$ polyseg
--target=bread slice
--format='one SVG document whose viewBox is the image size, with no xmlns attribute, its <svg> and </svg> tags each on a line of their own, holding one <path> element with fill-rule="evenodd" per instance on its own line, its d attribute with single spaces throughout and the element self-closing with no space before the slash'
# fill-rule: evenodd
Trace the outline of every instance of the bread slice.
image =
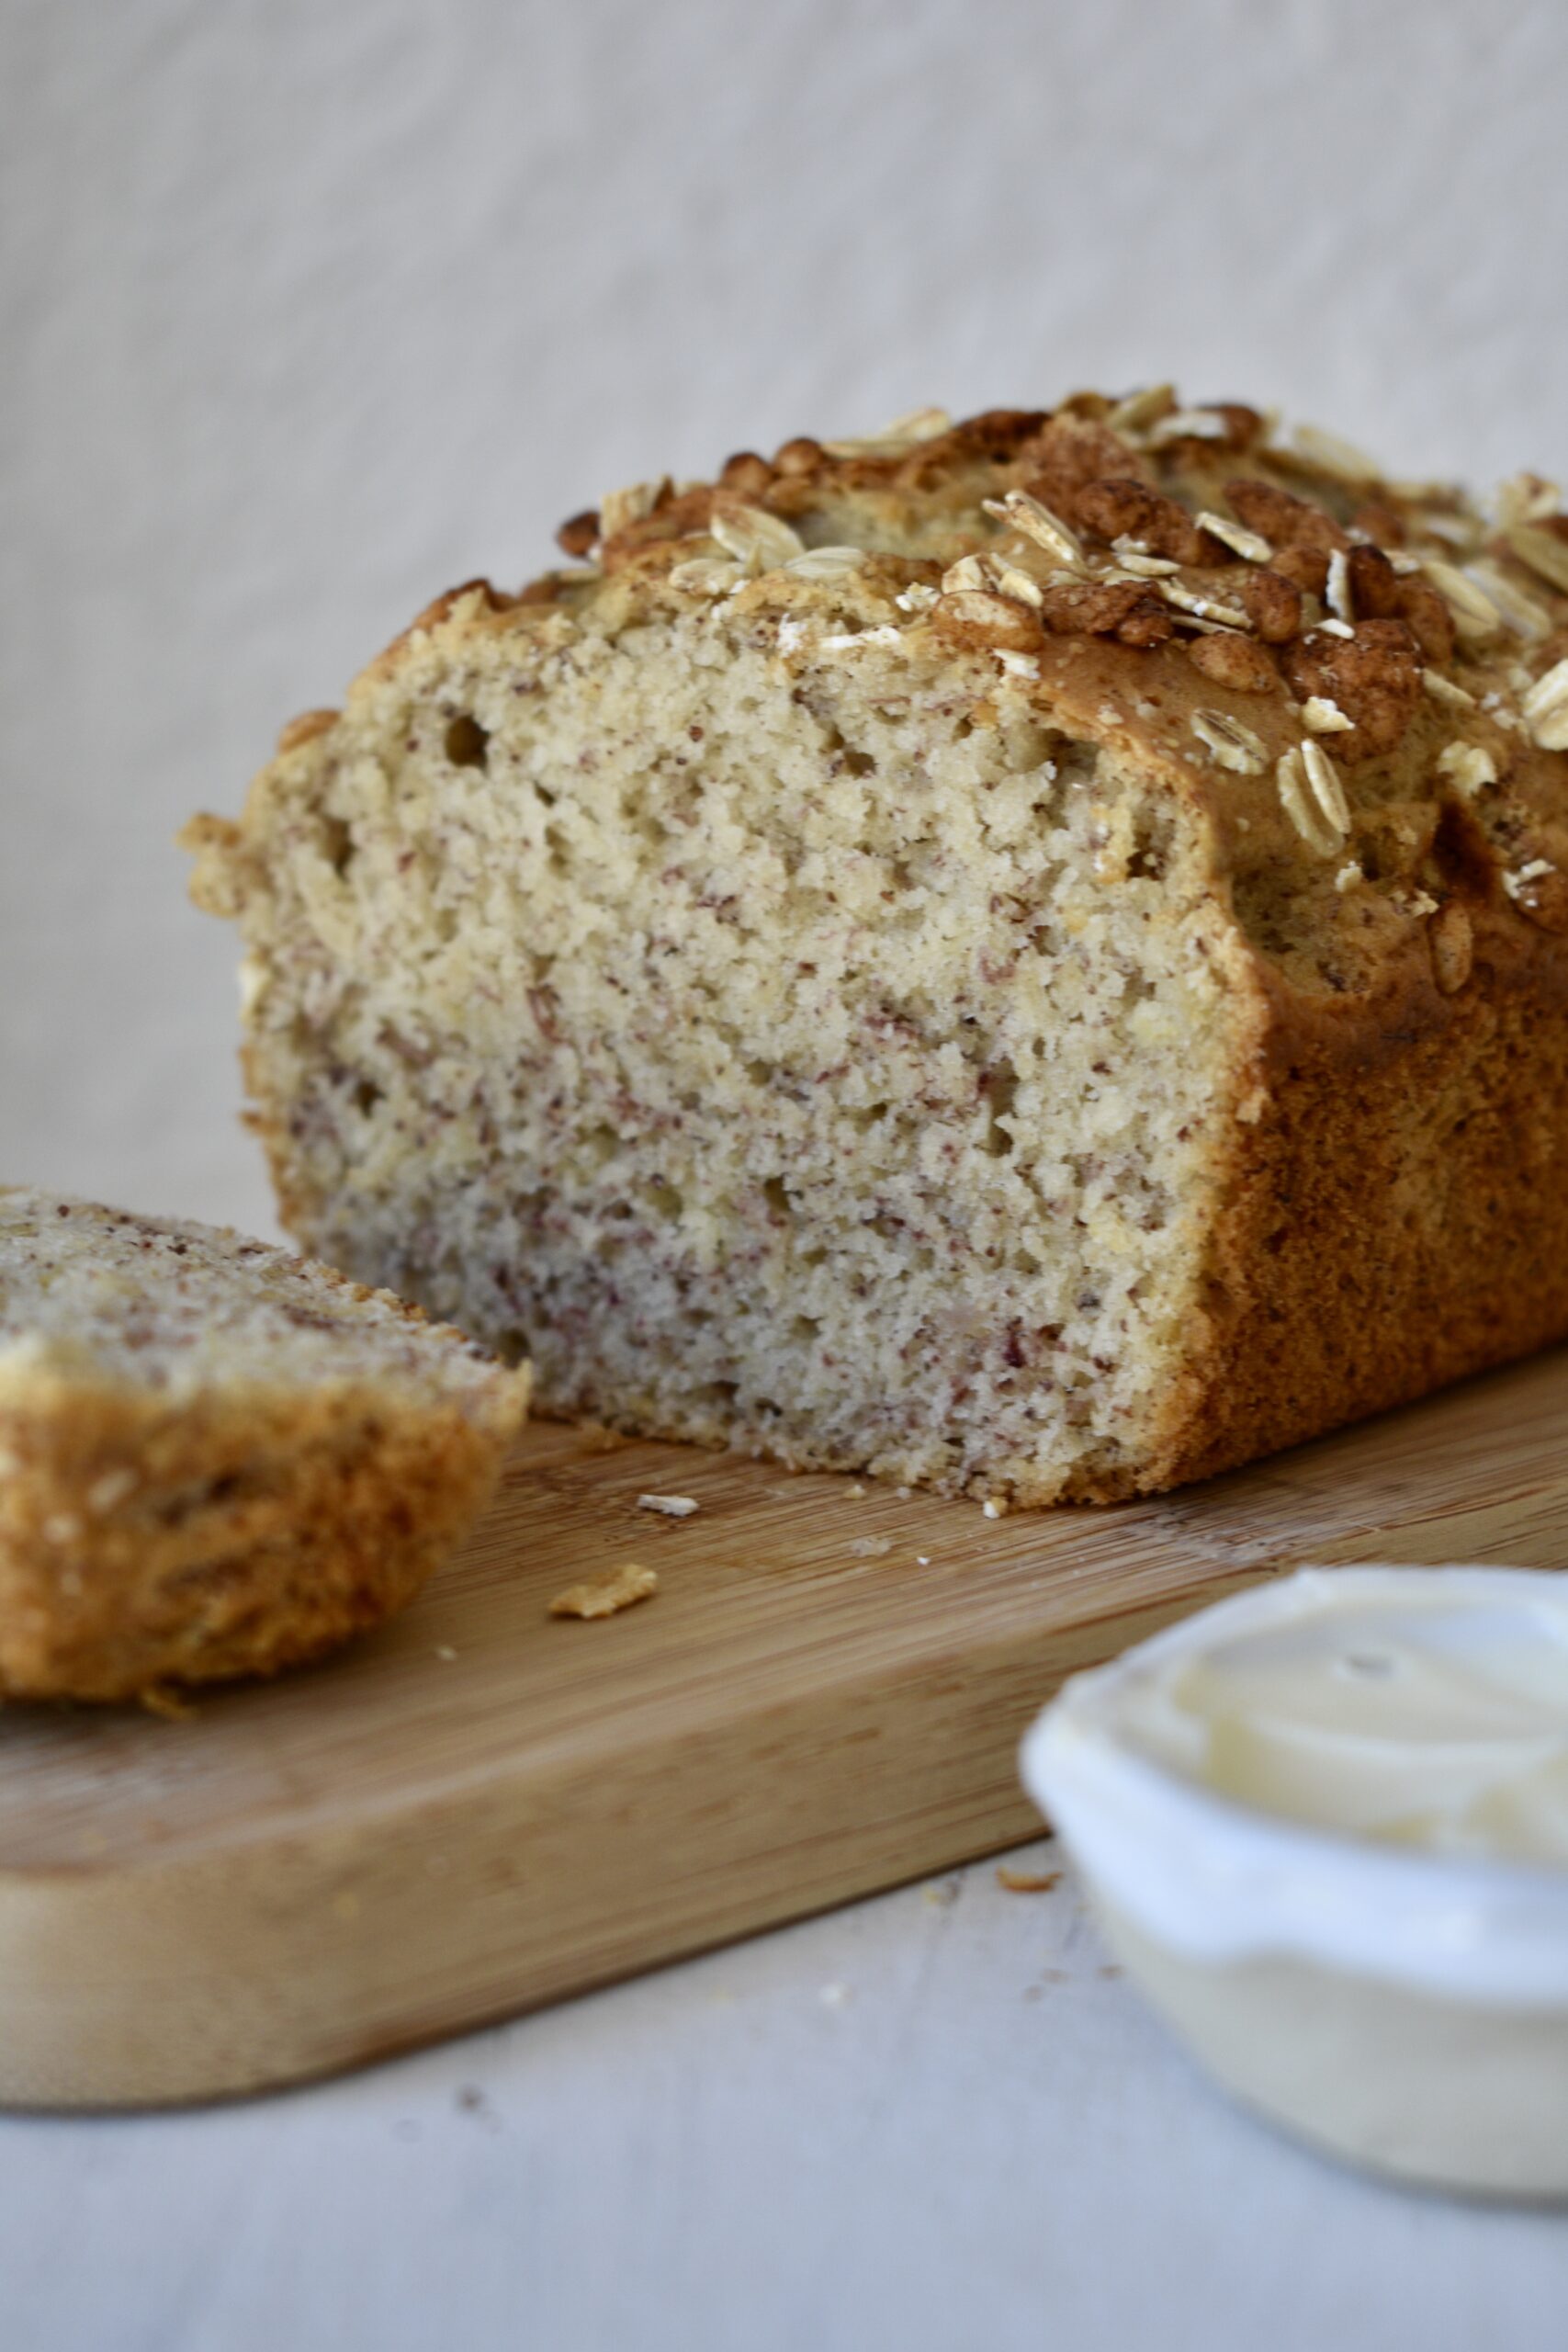
<svg viewBox="0 0 1568 2352">
<path fill-rule="evenodd" d="M 311 1250 L 419 1299 L 501 1351 L 530 1353 L 550 1410 L 1023 1502 L 1108 1498 L 1204 1475 L 1537 1345 L 1568 1329 L 1568 527 L 1553 486 L 1521 476 L 1489 517 L 1454 490 L 1384 481 L 1370 460 L 1319 434 L 1287 440 L 1240 404 L 1183 409 L 1166 389 L 949 423 L 926 413 L 864 445 L 794 442 L 732 459 L 714 485 L 644 484 L 562 527 L 570 567 L 513 596 L 474 582 L 437 602 L 327 711 L 288 728 L 238 821 L 197 820 L 197 897 L 243 931 L 246 1072 L 287 1223 Z"/>
<path fill-rule="evenodd" d="M 14 1695 L 117 1700 L 159 1685 L 269 1672 L 320 1654 L 407 1602 L 485 1501 L 525 1408 L 528 1380 L 395 1297 L 226 1229 L 143 1217 L 28 1188 L 0 1188 L 0 1690 Z"/>
</svg>

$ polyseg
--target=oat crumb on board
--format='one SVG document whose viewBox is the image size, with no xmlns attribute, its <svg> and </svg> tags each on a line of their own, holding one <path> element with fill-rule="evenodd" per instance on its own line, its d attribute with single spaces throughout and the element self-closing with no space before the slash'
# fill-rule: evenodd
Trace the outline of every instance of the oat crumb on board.
<svg viewBox="0 0 1568 2352">
<path fill-rule="evenodd" d="M 886 1536 L 865 1536 L 852 1540 L 848 1547 L 850 1554 L 860 1556 L 879 1556 L 886 1554 L 893 1549 L 893 1538 Z"/>
<path fill-rule="evenodd" d="M 699 1507 L 695 1498 L 683 1496 L 644 1493 L 637 1498 L 636 1506 L 638 1510 L 674 1519 L 684 1519 L 694 1514 Z"/>
<path fill-rule="evenodd" d="M 995 1874 L 998 1884 L 1006 1891 L 1021 1894 L 1048 1893 L 1057 1886 L 1064 1873 L 1059 1870 L 1044 1872 L 1034 1872 L 1001 1865 L 997 1867 Z"/>
<path fill-rule="evenodd" d="M 609 1616 L 655 1594 L 660 1581 L 656 1570 L 629 1560 L 600 1576 L 568 1588 L 553 1599 L 548 1607 L 551 1616 L 590 1619 Z"/>
</svg>

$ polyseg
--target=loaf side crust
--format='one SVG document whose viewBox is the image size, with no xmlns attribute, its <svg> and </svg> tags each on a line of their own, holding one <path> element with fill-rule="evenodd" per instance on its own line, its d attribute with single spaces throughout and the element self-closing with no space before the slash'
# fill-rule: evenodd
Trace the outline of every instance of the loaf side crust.
<svg viewBox="0 0 1568 2352">
<path fill-rule="evenodd" d="M 1213 1238 L 1181 1405 L 1170 1422 L 1167 1447 L 1129 1479 L 1084 1487 L 1074 1499 L 1102 1502 L 1200 1480 L 1432 1392 L 1568 1338 L 1568 1006 L 1561 958 L 1528 951 L 1506 926 L 1478 915 L 1474 982 L 1451 1001 L 1418 974 L 1377 1027 L 1279 1020 L 1269 1043 L 1279 1069 L 1267 1114 L 1241 1133 L 1228 1210 Z"/>
</svg>

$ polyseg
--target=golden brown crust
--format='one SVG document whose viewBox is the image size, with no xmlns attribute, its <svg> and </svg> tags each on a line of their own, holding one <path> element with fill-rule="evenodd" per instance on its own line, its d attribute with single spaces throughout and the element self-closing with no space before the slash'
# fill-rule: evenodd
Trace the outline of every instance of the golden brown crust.
<svg viewBox="0 0 1568 2352">
<path fill-rule="evenodd" d="M 1428 1392 L 1568 1334 L 1568 1006 L 1558 960 L 1522 951 L 1516 932 L 1494 916 L 1478 928 L 1465 982 L 1453 989 L 1413 972 L 1402 1003 L 1390 1007 L 1374 1053 L 1325 1025 L 1280 1048 L 1268 1114 L 1240 1137 L 1234 1199 L 1216 1238 L 1207 1288 L 1207 1330 L 1195 1356 L 1184 1417 L 1167 1454 L 1136 1482 L 1145 1491 L 1203 1476 Z"/>
<path fill-rule="evenodd" d="M 276 749 L 280 755 L 298 749 L 331 729 L 342 714 L 333 707 L 307 710 L 286 724 L 279 733 Z"/>
<path fill-rule="evenodd" d="M 127 1699 L 165 1681 L 197 1682 L 270 1673 L 316 1657 L 387 1618 L 410 1600 L 485 1502 L 498 1476 L 506 1436 L 476 1425 L 457 1409 L 412 1411 L 370 1387 L 294 1396 L 236 1394 L 170 1411 L 147 1398 L 61 1384 L 0 1408 L 0 1451 L 13 1461 L 0 1530 L 0 1691 L 17 1698 Z"/>
</svg>

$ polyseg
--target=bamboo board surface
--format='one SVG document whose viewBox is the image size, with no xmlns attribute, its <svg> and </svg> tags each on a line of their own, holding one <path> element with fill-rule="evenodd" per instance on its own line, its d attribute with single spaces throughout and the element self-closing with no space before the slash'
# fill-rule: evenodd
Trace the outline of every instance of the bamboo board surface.
<svg viewBox="0 0 1568 2352">
<path fill-rule="evenodd" d="M 1116 1509 L 984 1517 L 979 1508 L 668 1445 L 606 1443 L 547 1423 L 526 1432 L 486 1521 L 403 1620 L 316 1670 L 202 1698 L 187 1719 L 12 1706 L 0 1718 L 0 2101 L 30 2105 L 149 2105 L 253 2088 L 358 2064 L 1025 1838 L 1039 1827 L 1013 1769 L 1018 1736 L 1064 1674 L 1104 1659 L 1181 1612 L 1302 1562 L 1474 1560 L 1555 1567 L 1568 1560 L 1568 1353 L 1558 1351 L 1200 1487 Z M 659 1570 L 655 1598 L 603 1622 L 551 1620 L 547 1604 L 562 1587 L 631 1558 Z M 698 1513 L 677 1522 L 636 1509 L 647 1490 L 695 1497 Z"/>
</svg>

